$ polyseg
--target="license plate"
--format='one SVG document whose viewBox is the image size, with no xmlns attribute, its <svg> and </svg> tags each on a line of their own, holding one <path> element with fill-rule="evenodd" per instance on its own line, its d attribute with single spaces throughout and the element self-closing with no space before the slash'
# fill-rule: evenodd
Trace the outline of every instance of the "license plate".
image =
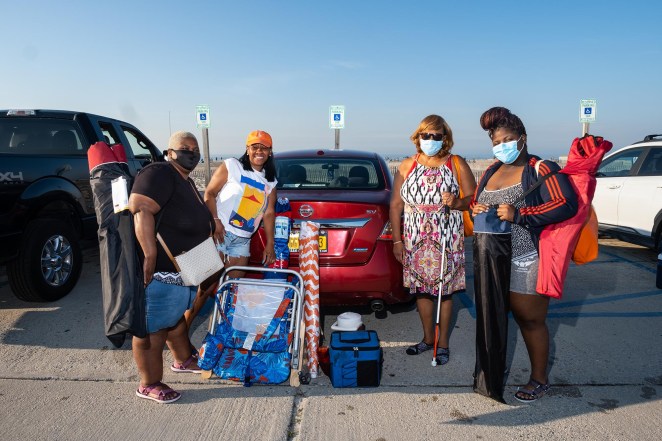
<svg viewBox="0 0 662 441">
<path fill-rule="evenodd" d="M 299 248 L 300 244 L 299 239 L 299 231 L 292 231 L 289 236 L 288 247 L 291 252 L 299 252 Z M 328 249 L 328 236 L 327 231 L 320 231 L 318 240 L 319 248 L 319 253 L 326 253 Z"/>
</svg>

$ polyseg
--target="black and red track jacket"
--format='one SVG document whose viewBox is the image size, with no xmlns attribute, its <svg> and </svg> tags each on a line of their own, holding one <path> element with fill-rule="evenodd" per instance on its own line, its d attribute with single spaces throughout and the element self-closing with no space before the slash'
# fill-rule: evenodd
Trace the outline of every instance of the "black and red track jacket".
<svg viewBox="0 0 662 441">
<path fill-rule="evenodd" d="M 534 167 L 541 158 L 529 154 L 522 175 L 522 186 L 524 193 L 541 178 L 548 174 L 553 173 L 537 190 L 533 191 L 525 197 L 525 206 L 515 211 L 513 222 L 528 229 L 537 249 L 540 234 L 543 228 L 547 225 L 563 221 L 570 218 L 576 214 L 578 207 L 577 196 L 566 174 L 557 173 L 560 169 L 559 165 L 551 161 L 545 160 L 540 161 L 538 173 Z M 491 177 L 503 163 L 497 160 L 486 170 L 480 179 L 475 193 L 471 203 L 471 208 L 476 203 L 478 196 L 483 190 Z"/>
</svg>

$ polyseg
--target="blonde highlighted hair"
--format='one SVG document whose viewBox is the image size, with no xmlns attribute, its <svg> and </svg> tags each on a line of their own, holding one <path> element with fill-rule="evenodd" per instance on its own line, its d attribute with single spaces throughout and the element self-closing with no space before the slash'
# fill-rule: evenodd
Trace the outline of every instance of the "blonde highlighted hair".
<svg viewBox="0 0 662 441">
<path fill-rule="evenodd" d="M 178 149 L 180 146 L 182 141 L 186 139 L 190 139 L 195 141 L 197 146 L 199 146 L 196 136 L 193 133 L 184 131 L 176 131 L 170 136 L 168 144 L 168 149 Z"/>
<path fill-rule="evenodd" d="M 445 154 L 450 152 L 454 144 L 453 139 L 452 131 L 449 125 L 441 116 L 433 114 L 425 117 L 420 123 L 417 129 L 413 133 L 410 138 L 415 145 L 418 152 L 422 153 L 420 146 L 420 134 L 432 130 L 442 132 L 443 136 L 443 142 L 442 149 L 436 156 L 442 156 Z"/>
</svg>

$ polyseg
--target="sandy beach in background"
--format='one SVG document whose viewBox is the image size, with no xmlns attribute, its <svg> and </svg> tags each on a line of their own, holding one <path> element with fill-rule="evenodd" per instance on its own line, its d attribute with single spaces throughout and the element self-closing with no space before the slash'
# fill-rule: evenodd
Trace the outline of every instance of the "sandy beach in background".
<svg viewBox="0 0 662 441">
<path fill-rule="evenodd" d="M 467 159 L 467 162 L 473 173 L 477 182 L 489 165 L 493 163 L 495 159 Z M 194 180 L 198 189 L 202 190 L 205 186 L 204 182 L 205 170 L 205 165 L 201 162 L 191 174 L 191 176 Z M 388 167 L 392 175 L 394 175 L 399 165 L 402 161 L 402 159 L 395 160 L 387 160 Z M 211 166 L 211 174 L 217 168 L 221 161 L 212 161 Z M 563 166 L 565 161 L 551 159 Z"/>
</svg>

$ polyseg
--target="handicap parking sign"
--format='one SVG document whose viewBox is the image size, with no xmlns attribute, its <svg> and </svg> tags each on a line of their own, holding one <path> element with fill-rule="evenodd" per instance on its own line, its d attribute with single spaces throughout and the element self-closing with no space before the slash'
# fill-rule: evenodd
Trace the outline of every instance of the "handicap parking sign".
<svg viewBox="0 0 662 441">
<path fill-rule="evenodd" d="M 580 108 L 579 119 L 581 123 L 592 123 L 596 121 L 596 111 L 597 107 L 596 104 L 596 100 L 592 99 L 584 99 L 580 101 Z"/>
<path fill-rule="evenodd" d="M 329 111 L 329 125 L 330 129 L 343 129 L 345 121 L 344 114 L 345 109 L 344 106 L 330 106 Z"/>
<path fill-rule="evenodd" d="M 202 105 L 200 106 L 196 106 L 196 124 L 197 128 L 210 128 L 210 113 L 209 106 Z"/>
</svg>

